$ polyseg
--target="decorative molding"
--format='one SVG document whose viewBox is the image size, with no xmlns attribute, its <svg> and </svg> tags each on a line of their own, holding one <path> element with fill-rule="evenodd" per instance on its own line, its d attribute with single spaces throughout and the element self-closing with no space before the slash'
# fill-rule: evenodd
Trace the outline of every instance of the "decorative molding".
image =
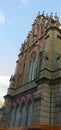
<svg viewBox="0 0 61 130">
<path fill-rule="evenodd" d="M 49 35 L 45 35 L 44 37 L 45 39 L 49 38 Z"/>
<path fill-rule="evenodd" d="M 58 38 L 61 39 L 61 35 L 57 35 Z"/>
</svg>

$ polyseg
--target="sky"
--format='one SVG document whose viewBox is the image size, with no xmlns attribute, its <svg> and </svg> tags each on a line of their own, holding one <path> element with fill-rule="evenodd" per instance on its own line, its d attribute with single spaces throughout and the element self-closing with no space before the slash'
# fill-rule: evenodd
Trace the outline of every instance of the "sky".
<svg viewBox="0 0 61 130">
<path fill-rule="evenodd" d="M 53 16 L 54 16 L 56 12 L 59 17 L 59 18 L 61 22 L 61 0 L 0 0 L 0 100 L 4 101 L 3 96 L 6 95 L 7 91 L 7 89 L 9 86 L 9 80 L 11 75 L 14 74 L 16 63 L 16 62 L 18 58 L 18 54 L 20 53 L 20 49 L 21 45 L 24 41 L 25 40 L 28 33 L 31 29 L 32 28 L 32 24 L 38 13 L 40 10 L 40 14 L 42 14 L 43 10 L 45 11 L 45 16 L 48 13 L 50 16 L 51 12 L 53 12 Z"/>
</svg>

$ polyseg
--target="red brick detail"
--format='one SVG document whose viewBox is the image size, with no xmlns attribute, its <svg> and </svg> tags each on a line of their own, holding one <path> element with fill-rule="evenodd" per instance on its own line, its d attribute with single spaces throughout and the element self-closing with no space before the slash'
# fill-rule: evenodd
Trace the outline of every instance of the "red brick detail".
<svg viewBox="0 0 61 130">
<path fill-rule="evenodd" d="M 14 101 L 14 104 L 17 105 L 18 104 L 18 100 L 17 97 Z"/>
<path fill-rule="evenodd" d="M 40 45 L 41 44 L 44 44 L 44 38 L 43 38 L 39 40 Z"/>
<path fill-rule="evenodd" d="M 16 87 L 19 88 L 21 84 L 21 78 L 22 77 L 18 76 L 17 83 Z"/>
<path fill-rule="evenodd" d="M 43 35 L 45 31 L 45 27 L 43 26 L 41 26 L 41 34 Z"/>
<path fill-rule="evenodd" d="M 28 102 L 31 98 L 31 94 L 27 94 L 26 97 L 26 101 Z"/>
<path fill-rule="evenodd" d="M 42 48 L 40 48 L 37 46 L 36 46 L 33 48 L 32 49 L 29 54 L 30 55 L 34 52 L 38 53 L 42 52 Z"/>
<path fill-rule="evenodd" d="M 23 96 L 19 98 L 19 100 L 21 104 L 26 101 L 25 96 Z"/>
</svg>

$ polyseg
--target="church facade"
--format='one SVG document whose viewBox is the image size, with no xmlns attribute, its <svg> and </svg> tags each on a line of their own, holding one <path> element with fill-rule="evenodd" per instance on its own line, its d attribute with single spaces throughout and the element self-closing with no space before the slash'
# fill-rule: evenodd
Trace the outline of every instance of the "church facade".
<svg viewBox="0 0 61 130">
<path fill-rule="evenodd" d="M 61 126 L 61 34 L 60 23 L 58 18 L 56 14 L 55 15 L 53 18 L 52 13 L 49 17 L 48 14 L 45 17 L 44 13 L 40 15 L 40 13 L 39 12 L 33 24 L 32 25 L 32 29 L 29 33 L 20 50 L 20 54 L 18 55 L 18 59 L 16 63 L 16 67 L 14 75 L 10 77 L 10 83 L 7 94 L 4 98 L 5 98 L 5 101 L 3 106 L 0 110 L 2 114 L 0 120 L 0 127 L 18 127 L 22 126 L 24 127 L 29 126 L 35 124 L 51 126 Z"/>
</svg>

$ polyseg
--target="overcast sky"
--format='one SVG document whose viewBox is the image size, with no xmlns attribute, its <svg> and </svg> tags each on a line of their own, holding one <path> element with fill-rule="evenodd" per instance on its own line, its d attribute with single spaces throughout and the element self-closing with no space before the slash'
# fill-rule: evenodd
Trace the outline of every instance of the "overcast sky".
<svg viewBox="0 0 61 130">
<path fill-rule="evenodd" d="M 33 22 L 39 11 L 41 12 L 39 13 L 42 13 L 44 9 L 45 13 L 45 16 L 48 12 L 49 16 L 52 11 L 54 16 L 55 12 L 57 12 L 58 17 L 59 16 L 60 21 L 61 19 L 61 0 L 0 0 L 0 99 L 4 100 L 3 99 L 2 96 L 6 94 L 9 82 L 9 81 L 11 74 L 13 74 L 15 69 L 16 61 L 18 58 L 19 50 L 21 46 L 21 44 L 25 39 L 29 31 L 31 30 L 31 26 Z"/>
</svg>

